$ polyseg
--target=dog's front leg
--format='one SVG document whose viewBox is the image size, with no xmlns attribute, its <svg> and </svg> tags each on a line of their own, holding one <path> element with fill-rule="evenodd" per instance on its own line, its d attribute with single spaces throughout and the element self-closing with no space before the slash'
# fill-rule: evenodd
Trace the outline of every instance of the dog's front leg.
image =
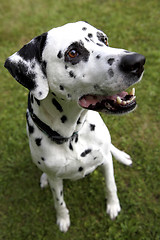
<svg viewBox="0 0 160 240">
<path fill-rule="evenodd" d="M 54 203 L 56 211 L 57 219 L 57 223 L 60 229 L 60 231 L 64 232 L 68 232 L 67 231 L 70 225 L 70 222 L 69 211 L 66 206 L 63 196 L 63 181 L 62 179 L 52 178 L 48 176 L 48 180 L 50 185 L 54 200 Z"/>
<path fill-rule="evenodd" d="M 112 220 L 116 218 L 121 209 L 120 206 L 119 200 L 117 194 L 117 189 L 114 177 L 114 173 L 112 157 L 111 153 L 108 153 L 107 157 L 106 155 L 106 160 L 102 166 L 105 179 L 106 185 L 106 192 L 107 204 L 107 208 L 106 210 Z"/>
</svg>

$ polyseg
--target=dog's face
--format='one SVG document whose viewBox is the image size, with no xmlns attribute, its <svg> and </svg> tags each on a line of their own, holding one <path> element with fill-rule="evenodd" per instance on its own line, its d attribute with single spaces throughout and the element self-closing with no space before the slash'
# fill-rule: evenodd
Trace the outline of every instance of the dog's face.
<svg viewBox="0 0 160 240">
<path fill-rule="evenodd" d="M 5 65 L 14 77 L 18 81 L 30 90 L 37 99 L 41 100 L 45 98 L 49 91 L 53 92 L 69 101 L 70 100 L 76 101 L 78 105 L 84 108 L 109 113 L 123 113 L 128 112 L 134 109 L 136 105 L 133 89 L 130 94 L 129 93 L 122 91 L 140 80 L 142 76 L 145 59 L 142 55 L 135 53 L 127 52 L 126 50 L 108 47 L 108 38 L 103 32 L 84 22 L 68 23 L 61 27 L 55 28 L 44 34 L 34 39 L 19 51 L 13 55 L 6 61 Z"/>
</svg>

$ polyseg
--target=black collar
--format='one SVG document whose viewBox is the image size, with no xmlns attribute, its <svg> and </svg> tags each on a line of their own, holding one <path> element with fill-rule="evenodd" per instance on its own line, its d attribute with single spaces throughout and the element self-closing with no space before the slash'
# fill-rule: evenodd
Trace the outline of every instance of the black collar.
<svg viewBox="0 0 160 240">
<path fill-rule="evenodd" d="M 69 139 L 73 139 L 77 134 L 77 132 L 74 132 L 71 137 L 65 137 L 61 136 L 58 132 L 54 131 L 46 124 L 37 117 L 33 112 L 32 106 L 31 105 L 30 94 L 29 92 L 28 99 L 28 110 L 31 117 L 36 126 L 53 141 L 57 143 L 58 144 L 63 144 L 63 143 L 68 141 Z"/>
</svg>

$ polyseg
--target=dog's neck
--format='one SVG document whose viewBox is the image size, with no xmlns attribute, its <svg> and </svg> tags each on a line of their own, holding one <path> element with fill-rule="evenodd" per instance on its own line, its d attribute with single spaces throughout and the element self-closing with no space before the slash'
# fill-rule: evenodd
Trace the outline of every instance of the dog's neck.
<svg viewBox="0 0 160 240">
<path fill-rule="evenodd" d="M 53 93 L 49 92 L 48 96 L 43 100 L 39 101 L 31 96 L 31 106 L 33 110 L 33 112 L 40 120 L 46 124 L 54 131 L 55 131 L 61 135 L 62 137 L 67 138 L 71 137 L 74 133 L 79 131 L 83 125 L 86 117 L 87 110 L 85 110 L 79 107 L 78 103 L 76 101 L 68 100 L 65 99 L 61 96 L 57 96 Z"/>
</svg>

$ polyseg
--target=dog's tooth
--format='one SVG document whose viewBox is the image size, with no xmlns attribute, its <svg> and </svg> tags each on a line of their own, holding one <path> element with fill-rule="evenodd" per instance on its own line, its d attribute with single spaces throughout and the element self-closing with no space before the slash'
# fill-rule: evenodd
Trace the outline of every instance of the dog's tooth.
<svg viewBox="0 0 160 240">
<path fill-rule="evenodd" d="M 131 95 L 135 96 L 135 88 L 132 88 L 132 89 L 129 95 Z"/>
<path fill-rule="evenodd" d="M 135 100 L 136 96 L 133 96 L 131 99 L 126 101 L 127 105 L 128 104 Z"/>
<path fill-rule="evenodd" d="M 136 96 L 133 96 L 130 100 L 132 101 L 136 99 Z"/>
<path fill-rule="evenodd" d="M 125 105 L 127 104 L 127 101 L 122 101 L 122 104 Z"/>
<path fill-rule="evenodd" d="M 118 95 L 116 100 L 118 104 L 121 104 L 125 106 L 125 105 L 130 103 L 135 100 L 136 96 L 132 96 L 130 100 L 125 101 L 123 100 L 122 100 Z M 132 95 L 131 93 L 130 95 Z M 133 91 L 133 93 L 134 93 L 134 92 Z"/>
<path fill-rule="evenodd" d="M 136 96 L 132 96 L 132 98 L 128 101 L 133 102 L 131 101 L 135 100 Z"/>
<path fill-rule="evenodd" d="M 121 98 L 118 96 L 117 95 L 117 99 L 116 99 L 118 104 L 121 104 L 122 102 Z"/>
</svg>

